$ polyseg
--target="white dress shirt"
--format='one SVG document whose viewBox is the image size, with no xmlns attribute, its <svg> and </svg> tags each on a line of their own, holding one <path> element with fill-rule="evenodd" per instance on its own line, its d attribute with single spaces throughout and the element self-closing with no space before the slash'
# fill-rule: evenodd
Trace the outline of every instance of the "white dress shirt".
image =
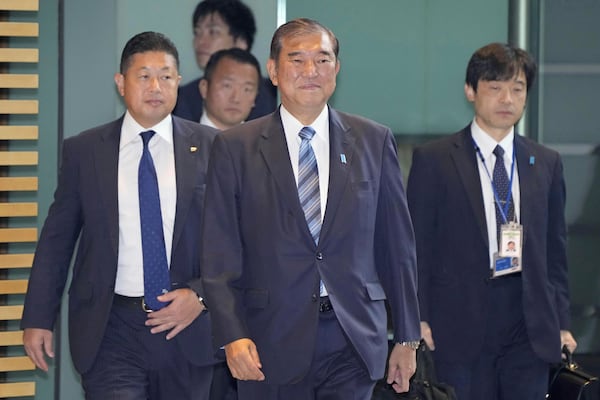
<svg viewBox="0 0 600 400">
<path fill-rule="evenodd" d="M 170 267 L 172 241 L 177 199 L 172 119 L 170 115 L 153 127 L 146 129 L 139 125 L 127 111 L 121 129 L 119 152 L 118 177 L 119 241 L 117 275 L 115 285 L 115 292 L 121 295 L 135 297 L 144 295 L 142 250 L 139 206 L 138 183 L 138 168 L 143 148 L 143 144 L 140 133 L 151 129 L 156 132 L 149 142 L 149 148 L 157 174 L 167 260 Z"/>
<path fill-rule="evenodd" d="M 214 123 L 207 115 L 206 110 L 204 109 L 200 119 L 200 124 L 208 126 L 220 130 Z"/>
<path fill-rule="evenodd" d="M 514 127 L 508 135 L 499 143 L 479 127 L 475 120 L 471 123 L 471 130 L 473 139 L 478 147 L 482 156 L 485 161 L 485 166 L 478 155 L 477 157 L 479 172 L 485 211 L 488 236 L 490 264 L 490 268 L 493 268 L 494 257 L 494 253 L 498 252 L 498 241 L 496 227 L 495 199 L 492 187 L 493 171 L 496 159 L 493 151 L 498 143 L 504 150 L 504 162 L 507 173 L 510 180 L 511 169 L 513 161 L 514 135 Z M 514 172 L 511 190 L 512 197 L 514 204 L 515 215 L 516 221 L 520 221 L 520 190 L 517 163 L 515 157 L 514 166 Z"/>
<path fill-rule="evenodd" d="M 316 157 L 319 179 L 319 183 L 321 207 L 321 223 L 323 220 L 326 209 L 329 179 L 329 123 L 328 108 L 326 104 L 323 110 L 310 126 L 315 130 L 315 134 L 310 142 Z M 302 140 L 298 134 L 305 125 L 301 123 L 281 104 L 280 113 L 285 134 L 292 167 L 297 187 L 298 181 L 298 168 L 300 144 Z"/>
<path fill-rule="evenodd" d="M 324 109 L 310 126 L 315 130 L 315 134 L 310 142 L 316 159 L 319 178 L 319 182 L 321 210 L 321 223 L 323 222 L 326 209 L 329 178 L 329 123 L 328 108 L 326 104 Z M 281 104 L 280 112 L 292 167 L 297 186 L 298 185 L 299 153 L 300 145 L 302 140 L 299 135 L 301 129 L 305 126 L 299 121 Z M 323 282 L 320 289 L 320 296 L 328 296 L 327 289 Z"/>
</svg>

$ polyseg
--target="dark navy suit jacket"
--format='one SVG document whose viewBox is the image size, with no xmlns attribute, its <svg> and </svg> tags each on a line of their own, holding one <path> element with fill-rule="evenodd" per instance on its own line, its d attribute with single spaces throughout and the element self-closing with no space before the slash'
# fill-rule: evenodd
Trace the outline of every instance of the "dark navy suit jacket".
<svg viewBox="0 0 600 400">
<path fill-rule="evenodd" d="M 490 273 L 487 228 L 477 159 L 469 125 L 462 131 L 443 139 L 426 144 L 414 151 L 413 162 L 408 181 L 408 200 L 416 236 L 419 274 L 419 295 L 421 318 L 430 324 L 436 345 L 436 356 L 447 361 L 473 360 L 483 347 L 485 318 L 491 299 L 487 288 Z M 520 221 L 524 228 L 522 271 L 523 313 L 529 339 L 536 354 L 548 363 L 560 360 L 560 329 L 569 329 L 569 302 L 566 251 L 565 198 L 565 186 L 559 154 L 515 133 L 515 147 L 520 189 Z"/>
<path fill-rule="evenodd" d="M 64 141 L 58 185 L 36 249 L 21 325 L 25 328 L 42 328 L 52 330 L 55 324 L 76 242 L 77 248 L 72 281 L 69 288 L 69 333 L 72 358 L 78 372 L 85 373 L 93 364 L 105 330 L 113 301 L 116 274 L 119 230 L 118 211 L 118 166 L 121 119 L 92 129 Z M 202 294 L 199 267 L 199 251 L 198 246 L 207 167 L 210 147 L 217 132 L 211 128 L 173 117 L 173 134 L 177 192 L 177 200 L 172 247 L 170 274 L 173 285 L 189 287 Z M 203 313 L 174 339 L 180 347 L 182 354 L 195 364 L 208 365 L 214 362 L 208 313 Z"/>
<path fill-rule="evenodd" d="M 330 166 L 328 198 L 318 246 L 312 239 L 301 207 L 279 111 L 224 132 L 215 139 L 208 171 L 203 234 L 202 278 L 213 324 L 216 347 L 244 338 L 250 338 L 256 343 L 267 383 L 286 384 L 303 378 L 309 369 L 315 345 L 319 313 L 319 278 L 325 283 L 338 320 L 374 380 L 383 377 L 388 347 L 386 297 L 390 306 L 395 339 L 399 341 L 416 340 L 420 337 L 418 307 L 416 296 L 416 264 L 413 233 L 404 192 L 394 139 L 389 128 L 365 119 L 330 110 Z"/>
<path fill-rule="evenodd" d="M 200 94 L 199 85 L 201 78 L 199 78 L 179 87 L 177 102 L 173 114 L 182 118 L 190 120 L 195 122 L 199 122 L 203 111 L 203 100 Z M 277 102 L 276 95 L 276 88 L 272 85 L 270 80 L 265 78 L 261 78 L 259 84 L 258 93 L 255 101 L 255 105 L 248 116 L 248 121 L 271 113 L 275 110 Z"/>
</svg>

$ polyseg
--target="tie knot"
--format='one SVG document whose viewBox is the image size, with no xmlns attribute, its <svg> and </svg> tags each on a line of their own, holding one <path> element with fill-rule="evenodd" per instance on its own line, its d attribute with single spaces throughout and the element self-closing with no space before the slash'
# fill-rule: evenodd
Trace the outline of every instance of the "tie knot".
<svg viewBox="0 0 600 400">
<path fill-rule="evenodd" d="M 153 136 L 155 133 L 155 131 L 151 130 L 147 131 L 145 131 L 140 133 L 141 139 L 142 137 L 144 147 L 147 147 L 150 140 Z"/>
<path fill-rule="evenodd" d="M 496 157 L 501 158 L 503 157 L 505 151 L 504 150 L 500 145 L 498 145 L 494 148 L 493 153 Z"/>
<path fill-rule="evenodd" d="M 303 139 L 309 140 L 310 141 L 312 139 L 316 132 L 315 131 L 312 127 L 308 126 L 304 126 L 299 133 L 299 136 Z"/>
</svg>

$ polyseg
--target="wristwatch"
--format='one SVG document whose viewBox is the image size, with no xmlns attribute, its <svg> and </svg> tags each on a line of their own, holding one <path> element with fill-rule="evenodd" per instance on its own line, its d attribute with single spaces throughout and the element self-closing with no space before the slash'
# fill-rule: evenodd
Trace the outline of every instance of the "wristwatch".
<svg viewBox="0 0 600 400">
<path fill-rule="evenodd" d="M 399 342 L 399 345 L 408 347 L 414 350 L 418 349 L 419 345 L 420 345 L 420 341 L 405 341 L 403 342 Z"/>
<path fill-rule="evenodd" d="M 206 304 L 205 303 L 203 297 L 199 296 L 198 295 L 198 299 L 200 303 L 201 303 L 205 310 L 207 310 Z"/>
</svg>

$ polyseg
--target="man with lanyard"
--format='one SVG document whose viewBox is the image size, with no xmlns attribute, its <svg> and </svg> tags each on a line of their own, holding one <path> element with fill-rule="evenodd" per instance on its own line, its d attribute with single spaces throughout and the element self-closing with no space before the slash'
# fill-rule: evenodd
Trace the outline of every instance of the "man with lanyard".
<svg viewBox="0 0 600 400">
<path fill-rule="evenodd" d="M 577 345 L 569 330 L 569 301 L 566 257 L 565 188 L 560 157 L 557 153 L 517 134 L 513 128 L 524 112 L 528 91 L 535 80 L 536 66 L 531 56 L 521 49 L 498 43 L 492 43 L 476 51 L 470 59 L 466 72 L 465 94 L 474 107 L 475 119 L 460 132 L 415 149 L 407 188 L 409 205 L 416 235 L 422 336 L 433 351 L 439 379 L 454 386 L 460 400 L 532 400 L 545 398 L 550 364 L 560 360 L 561 346 L 566 345 L 572 352 Z"/>
</svg>

